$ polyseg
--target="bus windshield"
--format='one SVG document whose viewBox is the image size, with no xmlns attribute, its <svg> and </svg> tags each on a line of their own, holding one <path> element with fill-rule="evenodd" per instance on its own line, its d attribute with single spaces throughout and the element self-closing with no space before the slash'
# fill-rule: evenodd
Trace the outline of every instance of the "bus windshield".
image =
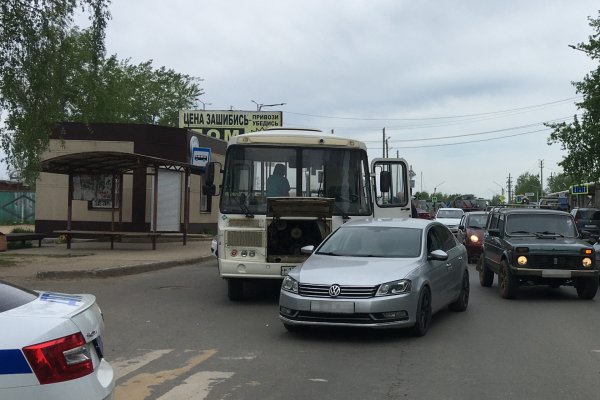
<svg viewBox="0 0 600 400">
<path fill-rule="evenodd" d="M 266 214 L 266 197 L 329 197 L 335 199 L 334 215 L 371 215 L 372 211 L 368 162 L 366 151 L 359 149 L 295 147 L 289 146 L 260 146 L 230 145 L 227 150 L 220 207 L 222 213 Z"/>
</svg>

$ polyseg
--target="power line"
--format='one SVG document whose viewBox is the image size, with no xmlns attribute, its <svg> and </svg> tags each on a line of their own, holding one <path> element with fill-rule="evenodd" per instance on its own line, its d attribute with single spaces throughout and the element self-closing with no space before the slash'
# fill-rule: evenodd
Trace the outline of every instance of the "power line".
<svg viewBox="0 0 600 400">
<path fill-rule="evenodd" d="M 509 135 L 502 136 L 491 138 L 484 139 L 459 142 L 443 144 L 428 145 L 416 146 L 399 146 L 400 149 L 411 149 L 422 148 L 437 147 L 452 146 L 456 145 L 476 143 L 489 141 L 507 138 L 519 136 L 536 133 L 547 131 L 550 129 L 548 128 L 533 131 L 525 132 Z"/>
<path fill-rule="evenodd" d="M 494 133 L 504 132 L 517 129 L 527 128 L 540 125 L 545 123 L 549 123 L 553 122 L 562 121 L 570 117 L 565 117 L 563 118 L 559 118 L 552 120 L 524 125 L 519 126 L 487 131 L 473 133 L 467 134 L 463 134 L 447 136 L 441 136 L 428 138 L 410 139 L 399 139 L 391 140 L 393 144 L 404 142 L 418 142 L 435 140 L 446 139 L 484 135 Z M 364 143 L 376 142 L 376 140 L 363 140 Z"/>
<path fill-rule="evenodd" d="M 284 112 L 287 114 L 320 118 L 345 120 L 362 121 L 422 121 L 433 120 L 452 119 L 473 117 L 494 115 L 508 113 L 516 111 L 532 110 L 533 109 L 554 105 L 583 98 L 579 95 L 578 97 L 574 97 L 540 104 L 509 109 L 504 110 L 480 113 L 446 116 L 411 118 L 376 118 L 354 117 L 345 117 L 322 115 L 302 113 L 287 111 Z"/>
</svg>

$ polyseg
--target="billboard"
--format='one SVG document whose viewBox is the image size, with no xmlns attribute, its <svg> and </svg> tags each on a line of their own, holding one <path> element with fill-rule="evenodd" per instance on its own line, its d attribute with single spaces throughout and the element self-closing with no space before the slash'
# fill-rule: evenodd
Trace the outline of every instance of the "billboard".
<svg viewBox="0 0 600 400">
<path fill-rule="evenodd" d="M 179 127 L 192 129 L 195 132 L 227 141 L 229 138 L 246 133 L 264 130 L 268 128 L 282 126 L 282 112 L 278 111 L 240 111 L 186 110 L 179 110 Z"/>
</svg>

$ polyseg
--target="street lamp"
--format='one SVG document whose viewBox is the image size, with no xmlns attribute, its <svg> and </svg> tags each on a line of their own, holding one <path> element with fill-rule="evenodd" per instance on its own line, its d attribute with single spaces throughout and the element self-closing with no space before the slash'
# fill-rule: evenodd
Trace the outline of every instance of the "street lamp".
<svg viewBox="0 0 600 400">
<path fill-rule="evenodd" d="M 438 187 L 445 183 L 445 181 L 443 181 L 439 183 L 434 187 L 434 191 L 433 193 L 435 194 L 437 190 Z"/>
<path fill-rule="evenodd" d="M 250 100 L 257 105 L 257 111 L 262 111 L 260 110 L 264 107 L 272 107 L 285 105 L 286 103 L 268 104 L 260 104 L 254 100 Z"/>
</svg>

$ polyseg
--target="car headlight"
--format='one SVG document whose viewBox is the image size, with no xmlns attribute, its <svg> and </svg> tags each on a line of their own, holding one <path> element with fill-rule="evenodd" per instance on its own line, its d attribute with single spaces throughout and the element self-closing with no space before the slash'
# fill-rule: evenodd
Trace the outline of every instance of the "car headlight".
<svg viewBox="0 0 600 400">
<path fill-rule="evenodd" d="M 479 239 L 477 235 L 472 235 L 471 234 L 470 239 L 472 243 L 476 243 L 480 240 Z"/>
<path fill-rule="evenodd" d="M 521 266 L 523 266 L 527 264 L 528 260 L 526 256 L 519 256 L 517 259 L 518 264 Z"/>
<path fill-rule="evenodd" d="M 591 258 L 587 257 L 586 257 L 582 259 L 582 263 L 583 267 L 588 268 L 592 266 L 592 262 Z"/>
<path fill-rule="evenodd" d="M 409 293 L 411 288 L 411 280 L 401 279 L 403 280 L 399 280 L 381 284 L 375 296 L 385 296 L 401 294 L 405 293 Z"/>
<path fill-rule="evenodd" d="M 283 281 L 282 284 L 282 290 L 298 294 L 298 282 L 294 279 L 289 276 L 286 276 Z"/>
</svg>

